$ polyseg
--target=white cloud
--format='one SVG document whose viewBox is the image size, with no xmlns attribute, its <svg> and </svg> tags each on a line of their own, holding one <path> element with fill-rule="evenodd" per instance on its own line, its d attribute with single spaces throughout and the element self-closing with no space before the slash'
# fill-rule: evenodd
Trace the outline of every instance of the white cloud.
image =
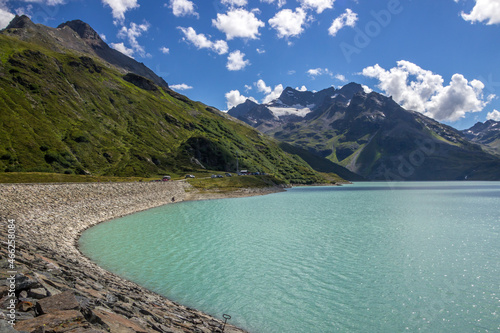
<svg viewBox="0 0 500 333">
<path fill-rule="evenodd" d="M 254 12 L 250 12 L 244 9 L 238 8 L 240 9 L 233 9 L 224 14 L 217 14 L 217 19 L 212 20 L 213 25 L 222 32 L 226 34 L 227 41 L 236 37 L 252 39 L 257 39 L 260 34 L 259 32 L 259 28 L 264 27 L 265 23 L 261 21 L 255 16 Z"/>
<path fill-rule="evenodd" d="M 289 75 L 293 75 L 297 72 L 294 70 L 290 70 L 286 73 Z"/>
<path fill-rule="evenodd" d="M 126 47 L 124 44 L 125 43 L 111 43 L 110 46 L 114 49 L 132 58 L 133 58 L 134 50 Z"/>
<path fill-rule="evenodd" d="M 251 85 L 245 85 L 245 91 L 247 92 L 253 89 Z"/>
<path fill-rule="evenodd" d="M 262 54 L 264 54 L 266 51 L 262 49 L 257 48 L 257 50 L 256 48 L 257 53 Z"/>
<path fill-rule="evenodd" d="M 328 68 L 317 68 L 313 69 L 309 69 L 307 72 L 307 74 L 313 78 L 313 79 L 318 76 L 323 75 L 328 75 L 333 76 L 333 75 Z"/>
<path fill-rule="evenodd" d="M 223 40 L 217 40 L 217 41 L 213 43 L 212 49 L 217 53 L 220 55 L 225 54 L 227 53 L 229 48 L 227 42 Z"/>
<path fill-rule="evenodd" d="M 16 15 L 22 16 L 23 15 L 27 15 L 25 16 L 31 17 L 33 16 L 32 12 L 33 8 L 33 5 L 27 5 L 27 6 L 23 8 L 23 7 L 16 8 L 15 11 Z"/>
<path fill-rule="evenodd" d="M 246 66 L 250 64 L 249 60 L 244 60 L 244 58 L 245 54 L 238 50 L 231 52 L 228 57 L 228 61 L 226 66 L 228 70 L 232 71 L 236 71 L 244 69 Z"/>
<path fill-rule="evenodd" d="M 207 48 L 211 49 L 213 46 L 213 42 L 208 39 L 203 33 L 197 34 L 195 30 L 191 27 L 186 28 L 182 27 L 176 27 L 180 30 L 181 30 L 185 37 L 182 39 L 191 43 L 197 47 L 198 49 Z"/>
<path fill-rule="evenodd" d="M 280 8 L 284 5 L 286 4 L 286 0 L 277 0 L 277 4 L 278 8 Z M 260 0 L 260 2 L 262 2 L 266 3 L 271 4 L 275 2 L 275 0 Z"/>
<path fill-rule="evenodd" d="M 347 80 L 345 76 L 341 74 L 337 74 L 336 76 L 335 74 L 335 78 L 340 81 L 342 82 L 346 82 Z"/>
<path fill-rule="evenodd" d="M 283 91 L 284 90 L 282 85 L 280 84 L 275 86 L 274 89 L 269 86 L 267 86 L 265 82 L 261 79 L 258 80 L 258 81 L 253 84 L 257 87 L 258 92 L 265 94 L 265 96 L 262 101 L 263 105 L 270 102 L 280 97 L 280 96 Z"/>
<path fill-rule="evenodd" d="M 470 14 L 463 13 L 462 11 L 461 15 L 463 19 L 472 23 L 479 22 L 487 21 L 486 24 L 489 25 L 496 24 L 500 24 L 500 0 L 476 0 L 476 3 Z"/>
<path fill-rule="evenodd" d="M 270 93 L 265 96 L 262 102 L 263 104 L 269 103 L 274 100 L 280 97 L 284 89 L 282 85 L 283 84 L 280 84 L 276 86 L 275 87 Z"/>
<path fill-rule="evenodd" d="M 448 86 L 443 86 L 444 81 L 442 77 L 407 61 L 399 61 L 396 67 L 389 70 L 384 69 L 378 65 L 368 67 L 363 70 L 362 74 L 365 76 L 378 79 L 380 82 L 377 86 L 399 103 L 405 108 L 423 113 L 425 115 L 440 121 L 455 121 L 464 117 L 466 113 L 481 111 L 495 95 L 490 95 L 485 102 L 483 94 L 484 84 L 477 80 L 468 81 L 462 74 L 454 74 Z"/>
<path fill-rule="evenodd" d="M 259 92 L 262 92 L 266 94 L 270 94 L 272 92 L 272 88 L 266 85 L 264 81 L 261 79 L 259 79 L 255 84 Z"/>
<path fill-rule="evenodd" d="M 2 29 L 6 28 L 11 21 L 15 16 L 15 15 L 11 13 L 5 8 L 5 9 L 0 7 L 0 29 Z"/>
<path fill-rule="evenodd" d="M 277 30 L 279 38 L 287 37 L 296 36 L 300 35 L 304 30 L 303 26 L 306 22 L 307 15 L 305 11 L 301 8 L 296 8 L 295 12 L 290 9 L 284 9 L 275 14 L 275 16 L 268 21 L 271 27 Z"/>
<path fill-rule="evenodd" d="M 323 12 L 326 9 L 332 9 L 334 4 L 335 0 L 299 0 L 300 3 L 303 8 L 310 8 L 314 10 L 319 14 Z"/>
<path fill-rule="evenodd" d="M 200 15 L 196 12 L 194 3 L 192 1 L 186 0 L 170 0 L 170 9 L 171 7 L 174 15 L 174 16 L 178 17 L 182 17 L 186 16 L 191 15 L 198 17 Z"/>
<path fill-rule="evenodd" d="M 61 5 L 66 3 L 66 0 L 23 0 L 23 2 L 40 4 L 44 5 L 51 6 Z"/>
<path fill-rule="evenodd" d="M 238 90 L 231 90 L 231 91 L 225 94 L 226 100 L 227 110 L 231 109 L 231 108 L 243 103 L 248 99 L 249 99 L 257 103 L 259 103 L 252 97 L 246 97 L 242 95 L 241 94 Z"/>
<path fill-rule="evenodd" d="M 199 49 L 207 48 L 219 54 L 220 55 L 224 54 L 228 52 L 228 47 L 227 42 L 222 40 L 218 40 L 215 42 L 210 41 L 203 33 L 197 34 L 195 30 L 191 27 L 186 28 L 182 27 L 178 27 L 179 31 L 180 29 L 184 35 L 183 41 L 184 40 L 191 43 Z"/>
<path fill-rule="evenodd" d="M 323 70 L 321 68 L 317 68 L 315 69 L 309 69 L 307 72 L 307 74 L 314 77 L 320 75 L 321 75 Z"/>
<path fill-rule="evenodd" d="M 188 85 L 184 83 L 181 84 L 169 85 L 170 88 L 174 90 L 188 90 L 193 88 L 193 87 Z"/>
<path fill-rule="evenodd" d="M 346 26 L 353 27 L 355 26 L 358 19 L 357 13 L 352 12 L 352 10 L 348 8 L 347 8 L 345 12 L 335 19 L 332 23 L 332 24 L 328 30 L 329 34 L 330 35 L 335 37 L 338 31 L 344 27 Z"/>
<path fill-rule="evenodd" d="M 296 86 L 295 90 L 303 92 L 308 90 L 307 89 L 305 85 L 301 85 L 303 86 L 299 88 L 297 87 Z"/>
<path fill-rule="evenodd" d="M 500 111 L 499 111 L 495 109 L 493 111 L 488 113 L 487 116 L 487 120 L 489 120 L 500 121 Z"/>
<path fill-rule="evenodd" d="M 362 87 L 365 93 L 368 94 L 374 91 L 369 87 L 366 85 L 362 85 Z"/>
<path fill-rule="evenodd" d="M 103 4 L 108 5 L 112 10 L 112 14 L 114 18 L 122 22 L 125 18 L 124 13 L 130 9 L 134 9 L 139 7 L 138 0 L 102 0 Z"/>
<path fill-rule="evenodd" d="M 170 49 L 166 47 L 161 47 L 159 50 L 164 54 L 168 54 L 170 53 Z"/>
<path fill-rule="evenodd" d="M 221 0 L 221 3 L 228 6 L 233 7 L 239 7 L 246 6 L 247 4 L 247 0 Z"/>
<path fill-rule="evenodd" d="M 143 24 L 137 24 L 133 22 L 130 24 L 130 28 L 123 26 L 118 33 L 118 37 L 124 39 L 128 39 L 129 42 L 134 52 L 136 52 L 142 57 L 147 56 L 144 47 L 139 44 L 137 40 L 143 33 L 148 31 L 150 25 L 147 21 Z"/>
</svg>

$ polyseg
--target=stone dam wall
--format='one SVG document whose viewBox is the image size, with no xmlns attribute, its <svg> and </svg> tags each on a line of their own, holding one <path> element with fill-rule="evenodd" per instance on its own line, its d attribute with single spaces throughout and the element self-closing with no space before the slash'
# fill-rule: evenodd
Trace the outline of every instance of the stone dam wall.
<svg viewBox="0 0 500 333">
<path fill-rule="evenodd" d="M 121 278 L 101 268 L 82 255 L 76 247 L 79 235 L 86 229 L 98 223 L 162 205 L 187 200 L 192 194 L 189 184 L 182 181 L 175 182 L 127 183 L 30 184 L 0 184 L 0 243 L 0 332 L 52 332 L 87 333 L 108 332 L 117 333 L 150 332 L 222 332 L 223 322 L 199 311 L 182 306 L 127 280 Z M 15 236 L 15 266 L 10 266 L 8 240 Z M 224 332 L 244 332 L 229 324 L 224 327 Z M 15 326 L 9 325 L 15 311 Z M 15 310 L 9 305 L 15 298 Z M 15 280 L 9 279 L 15 271 Z M 14 297 L 11 291 L 15 283 Z"/>
</svg>

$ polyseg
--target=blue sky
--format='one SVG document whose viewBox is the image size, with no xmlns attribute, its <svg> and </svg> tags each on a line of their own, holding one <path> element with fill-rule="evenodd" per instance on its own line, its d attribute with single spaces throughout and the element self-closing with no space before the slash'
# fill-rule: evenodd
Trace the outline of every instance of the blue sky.
<svg viewBox="0 0 500 333">
<path fill-rule="evenodd" d="M 0 0 L 0 27 L 5 27 L 14 14 L 27 14 L 35 22 L 54 27 L 67 20 L 80 19 L 90 24 L 110 45 L 144 63 L 167 81 L 172 88 L 194 99 L 223 110 L 251 98 L 265 103 L 277 97 L 286 86 L 300 89 L 319 90 L 332 86 L 338 87 L 352 81 L 360 83 L 373 90 L 391 96 L 402 105 L 460 129 L 468 128 L 478 121 L 500 120 L 500 0 L 201 0 L 26 0 L 22 1 Z"/>
</svg>

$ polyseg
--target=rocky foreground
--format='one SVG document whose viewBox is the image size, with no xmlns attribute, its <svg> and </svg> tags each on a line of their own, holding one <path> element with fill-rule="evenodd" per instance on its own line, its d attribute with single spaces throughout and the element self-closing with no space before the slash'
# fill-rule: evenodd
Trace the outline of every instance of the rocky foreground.
<svg viewBox="0 0 500 333">
<path fill-rule="evenodd" d="M 228 324 L 223 328 L 223 322 L 208 315 L 173 302 L 136 284 L 121 278 L 99 267 L 81 254 L 77 248 L 78 237 L 85 229 L 104 221 L 162 205 L 186 200 L 221 197 L 228 194 L 203 195 L 192 190 L 186 182 L 140 183 L 43 184 L 17 185 L 0 184 L 0 217 L 1 221 L 0 240 L 2 245 L 0 252 L 0 332 L 66 332 L 70 333 L 97 332 L 127 333 L 138 332 L 244 332 Z M 269 193 L 272 190 L 245 190 L 235 196 Z M 16 256 L 14 261 L 9 260 L 9 252 Z M 9 241 L 15 240 L 15 249 L 9 245 Z"/>
</svg>

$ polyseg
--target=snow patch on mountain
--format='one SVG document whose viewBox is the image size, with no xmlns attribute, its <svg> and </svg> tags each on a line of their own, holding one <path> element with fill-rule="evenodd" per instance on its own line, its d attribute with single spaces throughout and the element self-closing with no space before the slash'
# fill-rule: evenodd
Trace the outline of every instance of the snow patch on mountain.
<svg viewBox="0 0 500 333">
<path fill-rule="evenodd" d="M 267 107 L 274 115 L 274 116 L 279 118 L 280 117 L 284 116 L 293 115 L 301 117 L 305 117 L 306 115 L 310 113 L 315 106 L 315 104 L 311 104 L 306 106 L 305 107 L 301 105 L 294 105 L 290 107 L 286 107 L 268 106 Z"/>
</svg>

